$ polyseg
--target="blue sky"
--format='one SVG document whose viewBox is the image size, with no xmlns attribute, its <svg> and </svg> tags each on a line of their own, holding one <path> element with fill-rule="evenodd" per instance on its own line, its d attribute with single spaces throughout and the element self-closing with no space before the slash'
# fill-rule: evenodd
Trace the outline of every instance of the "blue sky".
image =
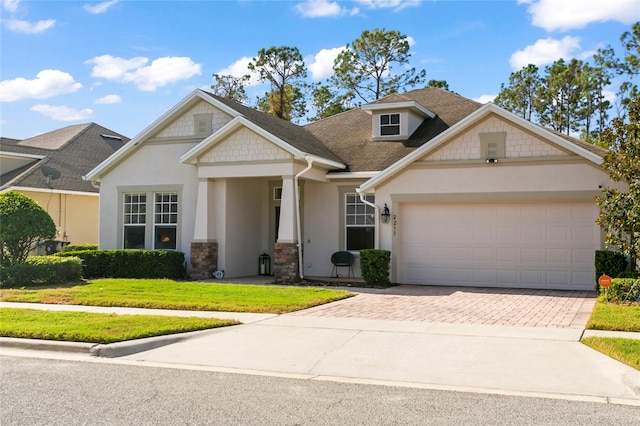
<svg viewBox="0 0 640 426">
<path fill-rule="evenodd" d="M 155 1 L 151 0 L 69 1 L 0 0 L 0 136 L 26 138 L 73 124 L 94 122 L 130 137 L 135 136 L 194 89 L 211 87 L 213 73 L 247 74 L 246 63 L 262 48 L 273 46 L 296 46 L 305 58 L 310 81 L 322 81 L 330 75 L 333 58 L 348 43 L 359 37 L 363 30 L 378 28 L 397 30 L 409 37 L 411 45 L 411 66 L 427 71 L 427 79 L 446 80 L 452 90 L 466 97 L 486 102 L 492 99 L 513 72 L 530 63 L 543 67 L 558 59 L 588 58 L 596 49 L 610 45 L 620 54 L 622 50 L 618 37 L 640 18 L 640 2 L 636 0 L 504 0 L 500 1 L 408 0 L 369 0 L 347 1 L 324 0 L 256 1 L 249 0 L 227 1 Z M 252 104 L 267 88 L 254 80 L 248 91 Z"/>
</svg>

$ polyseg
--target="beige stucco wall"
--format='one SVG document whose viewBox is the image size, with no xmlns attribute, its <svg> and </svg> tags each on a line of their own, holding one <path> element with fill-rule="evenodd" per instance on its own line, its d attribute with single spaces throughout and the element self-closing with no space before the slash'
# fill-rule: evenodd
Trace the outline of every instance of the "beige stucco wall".
<svg viewBox="0 0 640 426">
<path fill-rule="evenodd" d="M 178 250 L 184 252 L 189 257 L 190 246 L 194 233 L 195 208 L 197 197 L 197 170 L 195 166 L 182 164 L 179 160 L 180 156 L 193 147 L 194 143 L 165 143 L 144 145 L 115 167 L 102 180 L 100 194 L 100 248 L 107 249 L 122 248 L 122 214 L 121 205 L 123 192 L 178 190 L 179 197 Z M 151 241 L 147 241 L 147 248 L 151 248 Z"/>
<path fill-rule="evenodd" d="M 93 195 L 85 195 L 21 190 L 20 192 L 36 201 L 40 206 L 46 210 L 52 218 L 56 226 L 57 235 L 54 239 L 61 241 L 67 241 L 73 244 L 94 244 L 98 243 L 99 214 L 99 198 L 97 194 Z"/>
</svg>

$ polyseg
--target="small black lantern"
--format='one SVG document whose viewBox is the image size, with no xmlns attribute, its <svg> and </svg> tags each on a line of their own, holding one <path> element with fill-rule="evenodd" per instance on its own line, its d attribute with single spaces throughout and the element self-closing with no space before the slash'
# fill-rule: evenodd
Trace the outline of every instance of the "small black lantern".
<svg viewBox="0 0 640 426">
<path fill-rule="evenodd" d="M 384 207 L 380 216 L 383 223 L 388 223 L 390 218 L 390 211 L 386 203 L 385 203 Z"/>
<path fill-rule="evenodd" d="M 269 255 L 265 252 L 263 254 L 259 256 L 259 275 L 271 275 L 271 260 Z"/>
</svg>

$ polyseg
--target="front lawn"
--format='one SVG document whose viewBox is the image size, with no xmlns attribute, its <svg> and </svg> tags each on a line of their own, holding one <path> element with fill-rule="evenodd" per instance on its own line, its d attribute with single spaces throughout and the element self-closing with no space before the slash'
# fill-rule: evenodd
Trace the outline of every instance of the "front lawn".
<svg viewBox="0 0 640 426">
<path fill-rule="evenodd" d="M 354 295 L 346 291 L 306 287 L 227 284 L 192 282 L 182 282 L 165 279 L 97 279 L 89 282 L 65 287 L 25 289 L 0 289 L 0 300 L 7 302 L 22 302 L 101 306 L 110 306 L 183 310 L 244 312 L 283 314 L 347 298 Z"/>
<path fill-rule="evenodd" d="M 124 315 L 61 311 L 49 311 L 26 309 L 2 308 L 0 312 L 0 336 L 8 337 L 83 342 L 104 344 L 148 337 L 215 328 L 238 324 L 238 321 L 190 317 L 177 317 L 150 315 Z"/>
<path fill-rule="evenodd" d="M 597 302 L 590 319 L 585 327 L 589 329 L 615 331 L 640 332 L 640 304 L 623 304 L 609 303 L 605 302 L 604 298 L 600 297 Z M 592 337 L 582 338 L 582 343 L 608 356 L 626 364 L 636 369 L 640 370 L 640 340 L 619 338 Z"/>
</svg>

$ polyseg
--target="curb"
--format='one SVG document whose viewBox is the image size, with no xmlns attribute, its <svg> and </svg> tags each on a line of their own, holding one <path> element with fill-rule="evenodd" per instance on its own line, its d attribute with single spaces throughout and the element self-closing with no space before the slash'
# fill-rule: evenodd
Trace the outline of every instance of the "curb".
<svg viewBox="0 0 640 426">
<path fill-rule="evenodd" d="M 82 353 L 89 354 L 96 357 L 111 358 L 115 358 L 134 354 L 168 345 L 192 338 L 219 329 L 209 329 L 169 335 L 157 336 L 113 343 L 107 344 L 103 344 L 75 342 L 19 338 L 0 337 L 0 347 L 7 348 L 73 353 Z"/>
</svg>

